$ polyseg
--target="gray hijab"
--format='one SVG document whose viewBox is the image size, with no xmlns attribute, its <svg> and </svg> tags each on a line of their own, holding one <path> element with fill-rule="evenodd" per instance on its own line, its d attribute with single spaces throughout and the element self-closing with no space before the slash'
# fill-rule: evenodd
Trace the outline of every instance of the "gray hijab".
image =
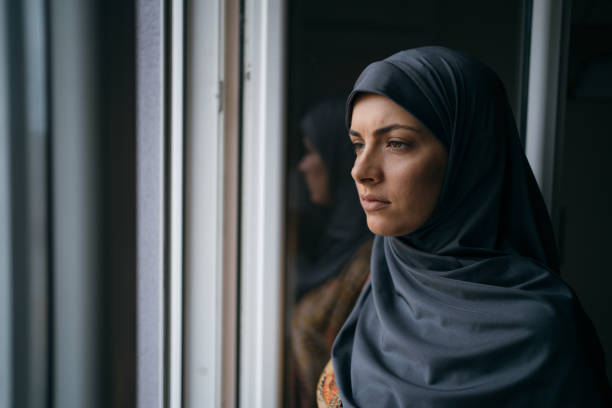
<svg viewBox="0 0 612 408">
<path fill-rule="evenodd" d="M 590 406 L 604 406 L 608 393 L 601 348 L 590 322 L 585 316 L 573 292 L 560 280 L 554 237 L 546 208 L 522 149 L 503 85 L 490 69 L 469 56 L 441 47 L 428 47 L 403 51 L 367 67 L 358 79 L 347 102 L 347 124 L 349 128 L 355 96 L 365 92 L 381 94 L 396 102 L 427 126 L 448 150 L 447 170 L 439 200 L 429 220 L 417 230 L 403 237 L 375 237 L 371 263 L 371 280 L 336 339 L 332 352 L 336 380 L 344 407 L 359 407 Z"/>
</svg>

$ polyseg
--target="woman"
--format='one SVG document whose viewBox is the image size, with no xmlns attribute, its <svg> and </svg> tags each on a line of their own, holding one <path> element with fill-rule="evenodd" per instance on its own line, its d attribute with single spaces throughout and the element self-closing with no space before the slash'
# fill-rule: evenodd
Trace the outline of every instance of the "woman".
<svg viewBox="0 0 612 408">
<path fill-rule="evenodd" d="M 306 152 L 299 164 L 299 170 L 303 174 L 312 204 L 323 211 L 322 229 L 312 242 L 300 242 L 300 250 L 305 253 L 309 249 L 307 256 L 303 256 L 298 269 L 297 290 L 298 301 L 291 317 L 291 348 L 294 366 L 294 384 L 298 406 L 309 408 L 315 406 L 315 387 L 321 371 L 330 357 L 331 347 L 336 335 L 353 307 L 368 277 L 372 235 L 367 228 L 365 219 L 350 172 L 354 159 L 351 143 L 346 137 L 344 122 L 344 100 L 332 99 L 318 104 L 305 115 L 300 124 L 301 131 Z"/>
<path fill-rule="evenodd" d="M 318 406 L 371 407 L 466 407 L 483 406 L 592 407 L 609 405 L 609 386 L 606 379 L 601 348 L 592 326 L 571 290 L 561 281 L 554 239 L 547 211 L 517 136 L 516 126 L 501 82 L 491 70 L 467 55 L 438 46 L 403 51 L 367 67 L 357 81 L 347 103 L 347 124 L 356 153 L 353 176 L 370 229 L 376 234 L 371 261 L 371 278 L 333 345 L 332 358 L 318 383 Z"/>
</svg>

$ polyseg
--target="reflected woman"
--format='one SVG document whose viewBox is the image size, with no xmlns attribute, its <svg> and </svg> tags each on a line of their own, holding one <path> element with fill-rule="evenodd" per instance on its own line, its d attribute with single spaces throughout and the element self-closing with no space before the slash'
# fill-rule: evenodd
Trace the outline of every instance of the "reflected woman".
<svg viewBox="0 0 612 408">
<path fill-rule="evenodd" d="M 318 383 L 317 398 L 320 407 L 473 407 L 477 406 L 538 407 L 599 407 L 611 403 L 602 350 L 593 328 L 572 291 L 561 281 L 554 237 L 546 208 L 518 138 L 515 123 L 500 79 L 488 68 L 469 56 L 441 47 L 428 47 L 404 51 L 366 67 L 348 98 L 346 122 L 357 155 L 352 172 L 370 230 L 376 234 L 371 258 L 371 278 L 333 345 L 332 356 Z"/>
<path fill-rule="evenodd" d="M 299 164 L 299 169 L 304 177 L 312 203 L 324 212 L 323 224 L 308 257 L 299 266 L 297 281 L 297 292 L 298 300 L 291 318 L 291 344 L 299 406 L 309 408 L 315 406 L 315 387 L 320 374 L 331 355 L 331 346 L 340 328 L 353 307 L 359 294 L 368 278 L 372 236 L 367 227 L 366 222 L 350 172 L 355 156 L 350 142 L 346 136 L 344 121 L 344 100 L 335 99 L 319 103 L 305 115 L 300 124 L 301 131 L 306 152 Z M 306 242 L 300 248 L 304 249 Z"/>
</svg>

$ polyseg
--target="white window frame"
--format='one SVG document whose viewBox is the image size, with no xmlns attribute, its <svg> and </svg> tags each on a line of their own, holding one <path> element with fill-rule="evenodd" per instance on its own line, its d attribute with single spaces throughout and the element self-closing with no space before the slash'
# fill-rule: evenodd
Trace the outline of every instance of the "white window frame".
<svg viewBox="0 0 612 408">
<path fill-rule="evenodd" d="M 525 151 L 550 213 L 553 209 L 555 165 L 555 161 L 561 139 L 559 125 L 560 106 L 564 106 L 565 95 L 559 91 L 564 89 L 563 60 L 567 46 L 563 41 L 563 30 L 569 28 L 564 26 L 564 12 L 569 6 L 569 0 L 533 0 L 533 11 L 532 18 L 527 114 L 526 139 L 526 146 Z"/>
<path fill-rule="evenodd" d="M 241 407 L 266 408 L 280 406 L 281 385 L 282 327 L 283 316 L 281 291 L 284 223 L 284 156 L 285 136 L 284 132 L 285 104 L 285 72 L 286 2 L 282 0 L 245 0 L 243 103 L 242 168 L 242 227 L 240 335 L 240 380 L 239 401 Z"/>
<path fill-rule="evenodd" d="M 221 407 L 222 374 L 223 272 L 224 167 L 224 150 L 223 113 L 221 109 L 221 86 L 223 79 L 223 34 L 224 0 L 205 1 L 184 0 L 185 29 L 184 34 L 185 63 L 184 94 L 184 143 L 185 198 L 184 207 L 184 275 L 183 294 L 184 318 L 182 397 L 181 403 L 181 381 L 174 382 L 176 388 L 171 389 L 170 407 Z M 176 0 L 172 3 L 184 3 Z M 180 360 L 178 352 L 176 358 Z"/>
<path fill-rule="evenodd" d="M 166 329 L 165 340 L 165 365 L 164 406 L 171 408 L 182 408 L 183 388 L 183 355 L 188 349 L 188 345 L 183 343 L 183 312 L 190 306 L 184 298 L 184 288 L 186 284 L 187 271 L 185 267 L 188 259 L 189 241 L 183 239 L 188 232 L 185 222 L 192 202 L 185 200 L 185 191 L 189 191 L 186 182 L 189 166 L 184 156 L 185 147 L 189 148 L 187 140 L 185 114 L 190 105 L 185 106 L 185 91 L 187 82 L 184 76 L 184 49 L 185 39 L 184 8 L 186 3 L 182 0 L 169 0 L 170 22 L 168 44 L 170 49 L 167 53 L 170 73 L 167 77 L 170 85 L 168 100 L 168 116 L 169 124 L 165 127 L 169 130 L 167 146 L 169 150 L 166 155 L 168 162 L 165 166 L 167 171 L 166 204 L 165 214 L 167 218 L 166 223 L 166 301 L 165 325 Z"/>
<path fill-rule="evenodd" d="M 5 227 L 0 230 L 0 407 L 8 407 L 12 405 L 12 335 L 12 301 L 11 290 L 12 286 L 11 271 L 12 260 L 11 255 L 11 237 L 10 228 Z M 9 137 L 10 127 L 8 121 L 9 94 L 8 73 L 8 40 L 5 29 L 0 34 L 0 224 L 4 226 L 10 225 L 10 166 Z M 0 5 L 0 21 L 6 21 L 7 15 L 7 2 L 2 1 Z"/>
</svg>

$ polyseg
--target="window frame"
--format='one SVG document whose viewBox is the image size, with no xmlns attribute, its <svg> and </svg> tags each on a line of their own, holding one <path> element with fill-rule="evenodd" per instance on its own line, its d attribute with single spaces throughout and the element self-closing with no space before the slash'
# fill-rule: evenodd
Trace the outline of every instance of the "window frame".
<svg viewBox="0 0 612 408">
<path fill-rule="evenodd" d="M 281 398 L 282 340 L 283 336 L 282 279 L 284 246 L 283 242 L 285 211 L 284 206 L 286 65 L 286 2 L 282 0 L 245 0 L 243 100 L 242 171 L 241 279 L 240 308 L 240 377 L 239 403 L 241 407 L 263 408 L 280 406 Z"/>
</svg>

